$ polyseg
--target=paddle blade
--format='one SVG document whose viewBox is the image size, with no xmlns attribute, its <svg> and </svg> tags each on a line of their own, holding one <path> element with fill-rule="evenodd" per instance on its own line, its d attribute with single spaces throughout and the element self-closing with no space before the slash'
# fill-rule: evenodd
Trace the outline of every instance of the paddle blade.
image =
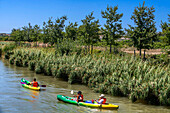
<svg viewBox="0 0 170 113">
<path fill-rule="evenodd" d="M 40 87 L 46 87 L 46 85 L 40 85 Z"/>
<path fill-rule="evenodd" d="M 74 93 L 74 91 L 72 89 L 71 92 L 72 96 Z"/>
</svg>

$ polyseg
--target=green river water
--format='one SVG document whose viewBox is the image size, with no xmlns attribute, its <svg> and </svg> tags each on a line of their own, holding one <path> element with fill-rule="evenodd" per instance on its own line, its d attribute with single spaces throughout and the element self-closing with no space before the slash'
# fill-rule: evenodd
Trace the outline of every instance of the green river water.
<svg viewBox="0 0 170 113">
<path fill-rule="evenodd" d="M 35 74 L 35 72 L 31 71 L 27 68 L 19 67 L 13 66 L 15 65 L 10 65 L 8 61 L 0 59 L 0 113 L 34 113 L 93 113 L 102 112 L 109 113 L 107 112 L 116 113 L 170 113 L 170 107 L 164 106 L 159 106 L 149 105 L 139 102 L 132 103 L 128 98 L 124 97 L 115 97 L 107 95 L 106 94 L 107 102 L 119 105 L 119 109 L 117 110 L 107 110 L 93 109 L 86 107 L 78 106 L 65 103 L 62 102 L 57 100 L 57 94 L 67 95 L 68 96 L 72 96 L 70 92 L 73 90 L 77 91 L 79 90 L 83 91 L 84 99 L 88 100 L 95 99 L 99 98 L 100 93 L 95 93 L 90 89 L 87 86 L 78 84 L 71 85 L 67 83 L 67 81 L 60 80 L 49 76 L 45 76 L 41 74 Z M 20 79 L 23 78 L 32 81 L 33 77 L 36 77 L 38 82 L 43 85 L 47 85 L 47 87 L 42 91 L 35 91 L 27 89 L 22 87 L 20 83 Z"/>
</svg>

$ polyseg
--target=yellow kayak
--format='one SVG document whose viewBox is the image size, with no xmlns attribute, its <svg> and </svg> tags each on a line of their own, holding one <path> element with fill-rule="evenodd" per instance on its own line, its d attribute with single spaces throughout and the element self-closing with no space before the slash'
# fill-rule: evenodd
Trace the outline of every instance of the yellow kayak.
<svg viewBox="0 0 170 113">
<path fill-rule="evenodd" d="M 40 89 L 40 87 L 34 87 L 30 85 L 26 85 L 30 83 L 32 83 L 28 81 L 23 78 L 22 77 L 21 82 L 22 86 L 26 88 L 39 91 Z"/>
</svg>

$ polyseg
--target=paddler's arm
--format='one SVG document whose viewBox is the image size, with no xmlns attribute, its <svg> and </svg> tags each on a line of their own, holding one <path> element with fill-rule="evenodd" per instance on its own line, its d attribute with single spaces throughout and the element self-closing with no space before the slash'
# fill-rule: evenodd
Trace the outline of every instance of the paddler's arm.
<svg viewBox="0 0 170 113">
<path fill-rule="evenodd" d="M 99 101 L 96 100 L 96 101 L 98 104 L 102 104 L 104 100 L 105 99 L 102 99 Z"/>
</svg>

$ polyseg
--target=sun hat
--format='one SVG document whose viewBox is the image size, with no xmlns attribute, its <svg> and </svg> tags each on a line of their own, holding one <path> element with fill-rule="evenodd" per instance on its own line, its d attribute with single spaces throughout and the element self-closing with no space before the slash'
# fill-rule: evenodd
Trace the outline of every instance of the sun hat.
<svg viewBox="0 0 170 113">
<path fill-rule="evenodd" d="M 104 94 L 102 94 L 98 97 L 104 97 Z"/>
</svg>

